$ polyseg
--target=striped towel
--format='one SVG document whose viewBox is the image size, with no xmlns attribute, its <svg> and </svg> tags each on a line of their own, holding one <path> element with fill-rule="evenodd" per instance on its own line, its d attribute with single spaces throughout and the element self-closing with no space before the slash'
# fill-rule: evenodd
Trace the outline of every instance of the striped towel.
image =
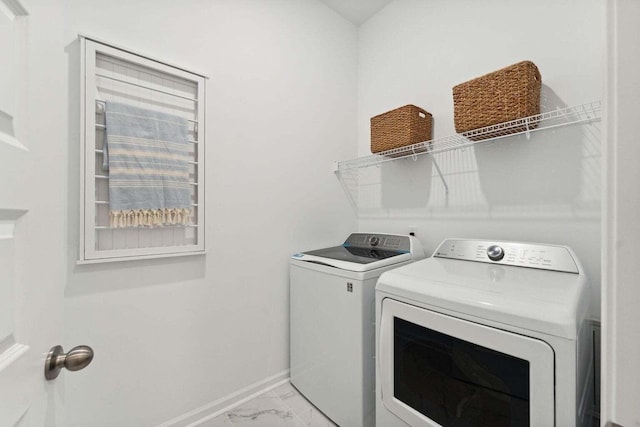
<svg viewBox="0 0 640 427">
<path fill-rule="evenodd" d="M 185 225 L 189 224 L 192 212 L 188 162 L 190 158 L 189 149 L 187 120 L 176 116 L 119 103 L 107 102 L 105 110 L 106 128 L 105 157 L 109 173 L 110 220 L 112 227 L 158 226 L 178 224 Z"/>
</svg>

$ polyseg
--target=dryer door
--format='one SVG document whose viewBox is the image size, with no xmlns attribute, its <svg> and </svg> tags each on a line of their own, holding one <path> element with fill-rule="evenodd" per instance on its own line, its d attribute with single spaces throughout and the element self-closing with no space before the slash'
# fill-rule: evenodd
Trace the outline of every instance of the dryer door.
<svg viewBox="0 0 640 427">
<path fill-rule="evenodd" d="M 379 365 L 383 402 L 387 409 L 410 425 L 436 427 L 471 426 L 475 427 L 554 426 L 554 353 L 550 346 L 542 341 L 478 324 L 386 298 L 382 304 L 379 346 Z"/>
</svg>

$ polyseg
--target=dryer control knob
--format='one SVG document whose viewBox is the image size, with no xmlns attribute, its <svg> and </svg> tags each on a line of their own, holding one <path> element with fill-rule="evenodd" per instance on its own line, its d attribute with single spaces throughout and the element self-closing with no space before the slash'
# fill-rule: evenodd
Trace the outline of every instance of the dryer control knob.
<svg viewBox="0 0 640 427">
<path fill-rule="evenodd" d="M 375 236 L 371 236 L 369 240 L 369 242 L 372 246 L 376 246 L 378 245 L 380 241 L 379 237 Z"/>
<path fill-rule="evenodd" d="M 504 251 L 500 246 L 496 245 L 491 245 L 487 250 L 487 255 L 490 260 L 495 261 L 500 261 L 504 256 Z"/>
</svg>

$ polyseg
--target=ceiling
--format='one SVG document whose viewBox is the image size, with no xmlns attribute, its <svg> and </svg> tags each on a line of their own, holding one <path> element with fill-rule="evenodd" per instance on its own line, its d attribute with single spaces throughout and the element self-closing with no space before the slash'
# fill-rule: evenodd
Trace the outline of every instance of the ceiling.
<svg viewBox="0 0 640 427">
<path fill-rule="evenodd" d="M 393 0 L 320 0 L 332 9 L 353 23 L 358 26 L 367 20 L 372 16 L 383 8 Z"/>
</svg>

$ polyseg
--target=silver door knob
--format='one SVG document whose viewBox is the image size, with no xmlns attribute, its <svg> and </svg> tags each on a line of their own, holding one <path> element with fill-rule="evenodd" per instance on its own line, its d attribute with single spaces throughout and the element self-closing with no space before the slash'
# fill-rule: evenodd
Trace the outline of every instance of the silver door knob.
<svg viewBox="0 0 640 427">
<path fill-rule="evenodd" d="M 50 380 L 56 379 L 63 367 L 64 368 L 73 371 L 81 370 L 90 364 L 93 358 L 94 353 L 91 347 L 83 345 L 72 348 L 69 352 L 65 354 L 63 348 L 58 345 L 51 348 L 45 360 L 45 379 Z"/>
</svg>

